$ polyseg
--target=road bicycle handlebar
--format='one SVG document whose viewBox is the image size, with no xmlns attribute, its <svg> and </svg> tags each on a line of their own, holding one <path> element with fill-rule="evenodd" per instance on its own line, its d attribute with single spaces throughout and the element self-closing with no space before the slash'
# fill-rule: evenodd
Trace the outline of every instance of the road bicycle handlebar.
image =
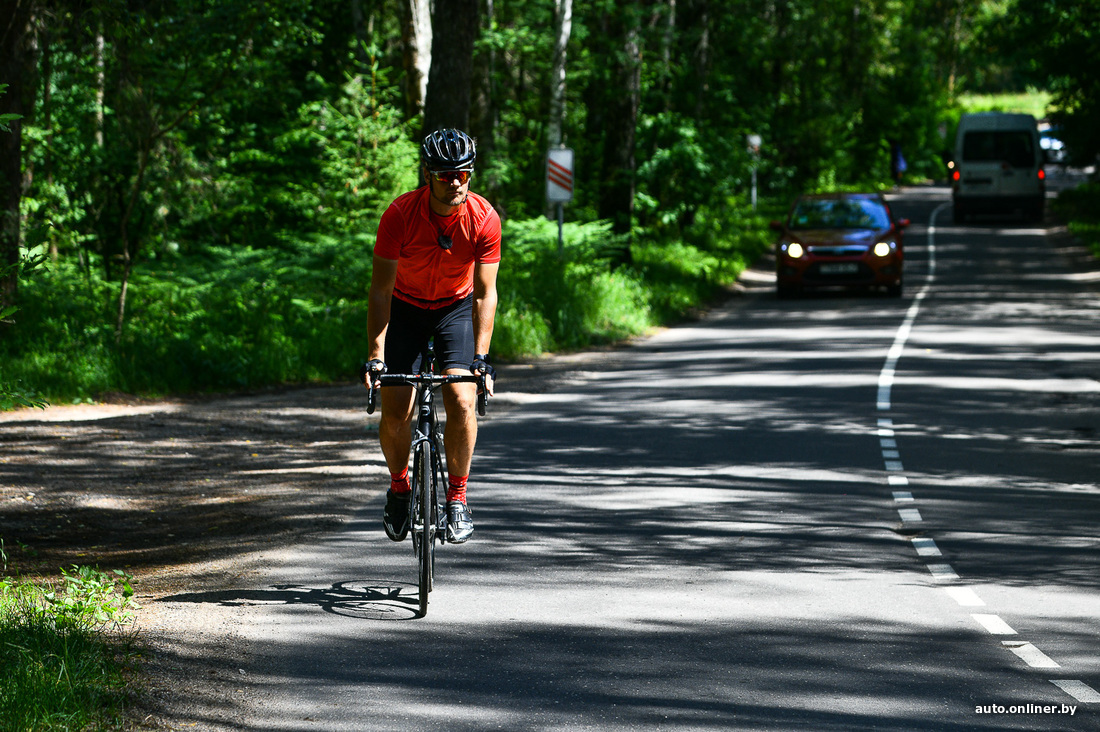
<svg viewBox="0 0 1100 732">
<path fill-rule="evenodd" d="M 383 374 L 376 378 L 382 386 L 427 386 L 431 388 L 444 384 L 465 382 L 476 383 L 478 387 L 477 411 L 480 416 L 485 416 L 488 395 L 485 385 L 485 374 L 447 374 L 419 373 L 417 374 Z M 367 411 L 369 415 L 374 413 L 377 401 L 377 389 L 371 384 L 369 388 Z M 359 371 L 364 384 L 370 372 L 365 364 Z"/>
</svg>

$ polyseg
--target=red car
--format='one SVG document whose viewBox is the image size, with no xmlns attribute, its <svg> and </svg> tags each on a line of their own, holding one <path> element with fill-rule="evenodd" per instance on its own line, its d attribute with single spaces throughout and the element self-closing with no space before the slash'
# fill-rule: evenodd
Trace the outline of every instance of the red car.
<svg viewBox="0 0 1100 732">
<path fill-rule="evenodd" d="M 780 297 L 796 295 L 805 289 L 832 286 L 884 288 L 889 295 L 900 296 L 903 288 L 903 229 L 911 223 L 908 219 L 895 220 L 885 199 L 879 194 L 837 194 L 801 195 L 793 204 L 786 222 L 773 221 L 770 226 L 782 233 L 776 247 L 777 271 L 777 292 Z"/>
</svg>

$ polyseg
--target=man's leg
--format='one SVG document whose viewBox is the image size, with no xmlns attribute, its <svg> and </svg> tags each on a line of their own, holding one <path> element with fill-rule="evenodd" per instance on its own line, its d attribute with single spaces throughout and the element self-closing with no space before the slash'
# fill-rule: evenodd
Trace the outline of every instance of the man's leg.
<svg viewBox="0 0 1100 732">
<path fill-rule="evenodd" d="M 477 384 L 472 383 L 447 384 L 442 391 L 447 417 L 444 433 L 449 481 L 447 495 L 448 517 L 448 540 L 454 543 L 462 543 L 468 539 L 473 530 L 473 521 L 466 502 L 466 482 L 469 475 L 478 427 L 475 412 Z M 447 373 L 461 374 L 469 372 L 459 369 L 449 369 Z"/>
<path fill-rule="evenodd" d="M 411 423 L 414 401 L 414 391 L 412 387 L 388 387 L 380 390 L 382 407 L 379 430 L 380 445 L 391 476 L 391 486 L 388 492 L 383 521 L 386 533 L 393 541 L 403 541 L 408 534 L 408 504 L 410 493 L 408 478 L 408 465 L 411 442 Z"/>
<path fill-rule="evenodd" d="M 461 382 L 447 385 L 443 388 L 443 397 L 447 418 L 444 435 L 446 447 L 448 471 L 453 475 L 464 476 L 469 475 L 477 434 L 478 426 L 475 414 L 477 384 Z M 446 373 L 469 375 L 469 370 L 449 369 Z"/>
<path fill-rule="evenodd" d="M 381 401 L 381 413 L 379 429 L 379 438 L 382 451 L 391 474 L 399 474 L 407 468 L 411 444 L 411 423 L 414 405 L 414 389 L 410 386 L 394 386 L 380 389 Z"/>
</svg>

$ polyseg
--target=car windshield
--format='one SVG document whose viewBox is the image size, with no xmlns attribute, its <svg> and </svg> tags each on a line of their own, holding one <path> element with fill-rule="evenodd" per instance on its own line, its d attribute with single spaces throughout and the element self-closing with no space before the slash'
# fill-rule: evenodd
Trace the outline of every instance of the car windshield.
<svg viewBox="0 0 1100 732">
<path fill-rule="evenodd" d="M 798 202 L 790 218 L 790 229 L 876 229 L 889 228 L 891 224 L 886 209 L 879 202 L 869 199 L 806 199 Z"/>
<path fill-rule="evenodd" d="M 965 134 L 963 140 L 963 162 L 1006 162 L 1013 167 L 1026 168 L 1035 165 L 1035 153 L 1031 134 L 1025 131 L 972 131 Z"/>
</svg>

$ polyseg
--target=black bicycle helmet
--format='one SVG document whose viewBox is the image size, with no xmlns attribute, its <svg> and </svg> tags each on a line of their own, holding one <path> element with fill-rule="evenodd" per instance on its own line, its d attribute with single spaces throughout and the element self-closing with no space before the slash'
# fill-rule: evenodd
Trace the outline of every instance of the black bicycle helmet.
<svg viewBox="0 0 1100 732">
<path fill-rule="evenodd" d="M 447 128 L 430 133 L 424 139 L 421 146 L 421 154 L 422 160 L 429 169 L 434 171 L 455 170 L 472 170 L 476 157 L 476 145 L 474 140 L 463 131 L 452 128 Z"/>
</svg>

